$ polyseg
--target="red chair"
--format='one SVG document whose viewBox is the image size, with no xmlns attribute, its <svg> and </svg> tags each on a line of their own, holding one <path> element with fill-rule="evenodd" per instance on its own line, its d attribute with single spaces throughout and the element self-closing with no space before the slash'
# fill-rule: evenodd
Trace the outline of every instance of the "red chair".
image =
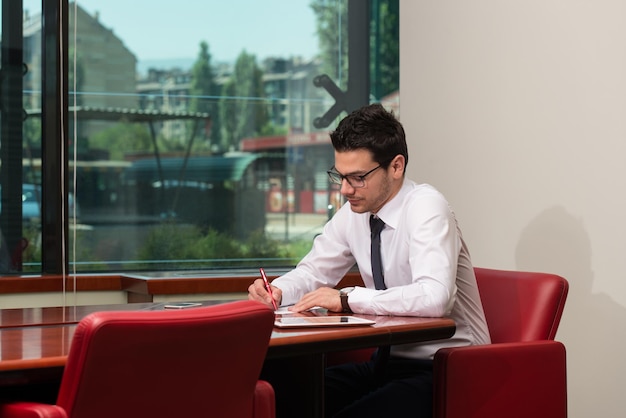
<svg viewBox="0 0 626 418">
<path fill-rule="evenodd" d="M 274 313 L 264 305 L 254 301 L 239 301 L 219 305 L 182 310 L 115 312 L 101 312 L 89 315 L 80 322 L 76 329 L 66 364 L 56 405 L 27 402 L 13 402 L 0 405 L 0 417 L 92 418 L 181 417 L 275 417 L 274 391 L 268 382 L 258 381 L 273 327 Z"/>
<path fill-rule="evenodd" d="M 568 291 L 568 282 L 563 278 L 554 274 L 507 271 L 475 268 L 477 280 L 492 342 L 488 345 L 439 349 L 434 358 L 434 418 L 523 418 L 565 418 L 567 414 L 566 366 L 566 354 L 564 345 L 554 340 L 564 307 Z"/>
</svg>

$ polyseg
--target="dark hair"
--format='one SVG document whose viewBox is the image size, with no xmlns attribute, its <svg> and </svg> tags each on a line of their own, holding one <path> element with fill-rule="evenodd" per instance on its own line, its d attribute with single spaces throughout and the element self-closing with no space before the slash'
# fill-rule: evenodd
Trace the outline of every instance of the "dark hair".
<svg viewBox="0 0 626 418">
<path fill-rule="evenodd" d="M 408 161 L 408 150 L 403 126 L 395 117 L 393 113 L 386 110 L 379 102 L 355 110 L 342 120 L 334 131 L 329 134 L 335 151 L 340 152 L 362 149 L 370 150 L 374 160 L 384 168 L 388 167 L 392 160 L 399 154 L 405 157 L 405 168 Z"/>
</svg>

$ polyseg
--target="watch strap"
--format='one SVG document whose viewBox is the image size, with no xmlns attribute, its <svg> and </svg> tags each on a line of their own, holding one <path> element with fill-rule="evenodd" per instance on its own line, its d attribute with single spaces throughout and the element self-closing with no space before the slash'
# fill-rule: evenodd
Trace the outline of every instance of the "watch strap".
<svg viewBox="0 0 626 418">
<path fill-rule="evenodd" d="M 342 312 L 347 313 L 352 313 L 352 311 L 349 305 L 348 300 L 348 293 L 350 292 L 346 292 L 342 290 L 340 290 L 340 299 L 342 308 Z"/>
</svg>

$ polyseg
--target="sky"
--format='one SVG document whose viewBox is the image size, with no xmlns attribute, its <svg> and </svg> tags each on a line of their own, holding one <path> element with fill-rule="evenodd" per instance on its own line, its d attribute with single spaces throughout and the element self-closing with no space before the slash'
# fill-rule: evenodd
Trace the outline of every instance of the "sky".
<svg viewBox="0 0 626 418">
<path fill-rule="evenodd" d="M 198 55 L 200 41 L 208 42 L 212 62 L 233 62 L 244 49 L 261 60 L 269 56 L 313 58 L 318 48 L 314 15 L 309 5 L 311 0 L 78 0 L 78 5 L 91 14 L 98 12 L 101 24 L 111 30 L 140 61 L 152 61 L 170 59 L 195 59 Z M 41 11 L 41 0 L 23 0 L 25 9 L 34 14 Z"/>
</svg>

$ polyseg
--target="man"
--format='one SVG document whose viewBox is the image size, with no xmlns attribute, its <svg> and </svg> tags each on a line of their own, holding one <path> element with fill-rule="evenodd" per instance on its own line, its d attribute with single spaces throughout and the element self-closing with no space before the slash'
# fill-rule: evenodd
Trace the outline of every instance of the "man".
<svg viewBox="0 0 626 418">
<path fill-rule="evenodd" d="M 419 184 L 404 178 L 408 155 L 404 129 L 394 116 L 377 103 L 354 111 L 340 122 L 336 130 L 330 134 L 335 153 L 335 165 L 329 172 L 330 181 L 341 185 L 341 193 L 347 201 L 337 212 L 314 242 L 312 249 L 293 270 L 272 281 L 272 294 L 277 303 L 297 312 L 319 306 L 334 312 L 348 311 L 365 314 L 432 317 L 450 316 L 458 327 L 452 339 L 390 347 L 390 356 L 381 371 L 381 358 L 385 358 L 384 349 L 368 363 L 343 365 L 329 368 L 326 374 L 326 416 L 343 417 L 432 417 L 432 357 L 440 347 L 490 343 L 489 336 L 470 258 L 453 213 L 444 197 L 430 185 Z M 365 286 L 339 290 L 334 288 L 356 262 Z M 260 278 L 249 287 L 249 298 L 271 304 L 272 300 Z M 379 250 L 374 230 L 379 220 L 383 221 Z M 383 261 L 377 261 L 378 251 Z"/>
</svg>

